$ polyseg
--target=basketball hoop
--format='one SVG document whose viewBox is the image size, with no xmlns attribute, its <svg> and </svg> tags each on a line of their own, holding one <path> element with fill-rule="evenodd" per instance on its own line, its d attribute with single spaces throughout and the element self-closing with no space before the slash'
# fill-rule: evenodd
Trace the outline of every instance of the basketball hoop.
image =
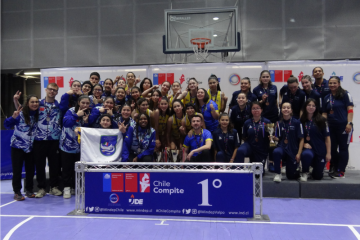
<svg viewBox="0 0 360 240">
<path fill-rule="evenodd" d="M 206 60 L 206 58 L 208 54 L 208 49 L 210 42 L 211 44 L 211 39 L 207 38 L 194 38 L 190 40 L 190 42 L 193 46 L 194 53 L 198 61 L 199 60 Z"/>
</svg>

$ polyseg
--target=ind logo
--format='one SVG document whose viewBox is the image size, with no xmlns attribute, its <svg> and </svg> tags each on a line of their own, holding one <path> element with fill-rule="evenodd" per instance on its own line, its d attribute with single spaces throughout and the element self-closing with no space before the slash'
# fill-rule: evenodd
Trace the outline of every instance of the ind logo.
<svg viewBox="0 0 360 240">
<path fill-rule="evenodd" d="M 102 155 L 107 156 L 112 156 L 115 152 L 116 151 L 117 135 L 110 135 L 106 136 L 101 136 L 100 141 L 100 151 Z"/>
<path fill-rule="evenodd" d="M 140 173 L 140 192 L 150 192 L 150 174 L 148 173 Z"/>
<path fill-rule="evenodd" d="M 130 199 L 129 200 L 130 205 L 143 205 L 143 199 L 135 199 L 134 195 L 132 194 Z"/>
</svg>

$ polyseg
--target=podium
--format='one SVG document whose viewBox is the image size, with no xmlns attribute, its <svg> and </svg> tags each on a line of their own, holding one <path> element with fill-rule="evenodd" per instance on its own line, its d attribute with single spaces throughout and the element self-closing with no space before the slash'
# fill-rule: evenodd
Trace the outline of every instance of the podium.
<svg viewBox="0 0 360 240">
<path fill-rule="evenodd" d="M 262 212 L 262 179 L 263 165 L 259 163 L 245 163 L 241 164 L 231 163 L 159 163 L 155 162 L 147 163 L 113 162 L 104 163 L 88 162 L 77 162 L 75 166 L 76 176 L 76 184 L 75 209 L 69 215 L 108 214 L 165 215 L 170 216 L 245 218 L 252 220 L 266 221 L 270 219 Z"/>
</svg>

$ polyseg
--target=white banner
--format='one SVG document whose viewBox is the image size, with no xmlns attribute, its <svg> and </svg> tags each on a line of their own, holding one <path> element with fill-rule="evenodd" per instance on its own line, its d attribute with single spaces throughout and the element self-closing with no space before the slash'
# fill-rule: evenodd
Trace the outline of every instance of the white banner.
<svg viewBox="0 0 360 240">
<path fill-rule="evenodd" d="M 81 161 L 88 162 L 98 162 L 121 161 L 121 151 L 122 153 L 123 136 L 119 129 L 110 129 L 88 128 L 81 128 Z"/>
<path fill-rule="evenodd" d="M 45 89 L 49 83 L 53 82 L 59 84 L 59 91 L 56 97 L 57 100 L 60 101 L 62 95 L 70 90 L 71 84 L 75 79 L 81 82 L 88 81 L 92 72 L 98 72 L 100 75 L 100 84 L 103 84 L 103 82 L 106 78 L 110 78 L 114 80 L 116 76 L 123 76 L 124 79 L 126 79 L 126 72 L 133 72 L 136 77 L 140 77 L 142 79 L 148 75 L 148 68 L 151 66 L 130 66 L 126 67 L 90 67 L 68 68 L 61 68 L 41 69 L 41 98 L 45 98 Z"/>
<path fill-rule="evenodd" d="M 350 156 L 349 167 L 352 168 L 360 169 L 360 161 L 356 161 L 355 156 L 360 155 L 360 129 L 359 125 L 360 113 L 357 107 L 360 103 L 360 96 L 358 93 L 360 90 L 360 61 L 350 61 L 345 60 L 341 61 L 292 61 L 270 62 L 242 63 L 222 63 L 188 64 L 157 65 L 141 66 L 113 67 L 64 68 L 48 69 L 41 69 L 41 85 L 42 89 L 41 96 L 45 98 L 45 88 L 49 82 L 63 83 L 56 100 L 60 100 L 62 94 L 69 90 L 71 81 L 76 80 L 84 81 L 89 79 L 90 72 L 96 71 L 100 73 L 102 81 L 108 77 L 113 79 L 119 75 L 125 77 L 127 72 L 134 72 L 136 76 L 141 78 L 148 77 L 156 84 L 165 80 L 170 82 L 177 81 L 182 82 L 182 92 L 186 89 L 188 80 L 193 76 L 200 82 L 199 87 L 208 89 L 208 79 L 211 74 L 215 74 L 220 80 L 221 89 L 229 99 L 227 105 L 231 102 L 232 93 L 240 89 L 240 79 L 248 76 L 251 80 L 251 85 L 252 89 L 258 85 L 260 72 L 265 69 L 270 71 L 272 79 L 279 90 L 286 82 L 288 76 L 293 75 L 300 79 L 304 75 L 308 75 L 312 76 L 312 71 L 314 67 L 319 66 L 323 68 L 325 74 L 323 78 L 328 79 L 334 75 L 339 76 L 342 80 L 341 84 L 343 88 L 349 91 L 353 98 L 354 102 L 354 130 L 352 142 L 349 147 L 350 151 Z"/>
</svg>

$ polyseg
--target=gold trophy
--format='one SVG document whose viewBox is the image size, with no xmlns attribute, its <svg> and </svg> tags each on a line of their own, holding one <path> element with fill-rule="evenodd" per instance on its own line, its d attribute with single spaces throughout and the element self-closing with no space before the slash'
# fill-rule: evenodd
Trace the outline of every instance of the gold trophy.
<svg viewBox="0 0 360 240">
<path fill-rule="evenodd" d="M 269 123 L 267 124 L 266 125 L 266 131 L 269 132 L 270 139 L 270 143 L 269 146 L 271 147 L 275 147 L 276 145 L 275 141 L 273 139 L 274 136 L 273 135 L 275 130 L 274 126 L 275 128 L 275 124 L 273 123 Z"/>
</svg>

